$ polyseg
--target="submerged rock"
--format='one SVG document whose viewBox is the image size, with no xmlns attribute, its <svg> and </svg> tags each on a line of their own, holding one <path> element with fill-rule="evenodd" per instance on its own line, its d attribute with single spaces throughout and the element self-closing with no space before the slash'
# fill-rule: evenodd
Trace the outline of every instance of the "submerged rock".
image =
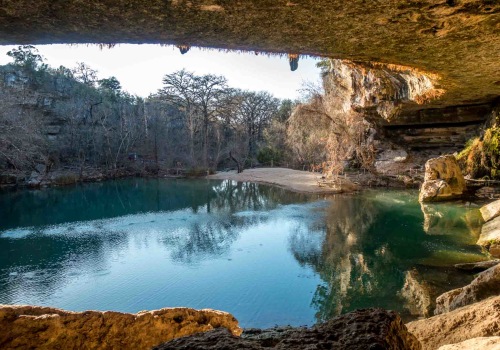
<svg viewBox="0 0 500 350">
<path fill-rule="evenodd" d="M 244 333 L 241 337 L 237 337 L 222 329 L 180 338 L 155 347 L 156 350 L 185 349 L 193 350 L 218 349 L 332 349 L 340 350 L 345 349 L 373 349 L 396 349 L 401 350 L 410 349 L 419 350 L 421 346 L 417 339 L 408 331 L 400 318 L 395 312 L 378 309 L 363 309 L 334 318 L 326 323 L 309 328 L 299 328 L 280 331 L 270 330 L 258 331 L 252 330 L 249 335 Z"/>
<path fill-rule="evenodd" d="M 458 271 L 454 268 L 447 267 L 427 266 L 418 265 L 406 272 L 405 279 L 405 283 L 399 294 L 405 300 L 404 307 L 411 316 L 411 320 L 416 317 L 428 317 L 432 315 L 436 305 L 436 298 L 440 295 L 452 289 L 461 287 L 469 283 L 473 280 L 473 276 L 468 272 L 464 272 Z M 404 320 L 407 313 L 403 313 L 402 316 Z"/>
<path fill-rule="evenodd" d="M 493 260 L 476 262 L 472 263 L 468 263 L 456 264 L 453 266 L 456 268 L 464 271 L 479 272 L 486 270 L 500 263 L 500 259 L 495 259 Z"/>
<path fill-rule="evenodd" d="M 499 216 L 500 216 L 500 200 L 498 200 L 481 207 L 480 210 L 481 214 L 485 222 L 487 222 Z"/>
<path fill-rule="evenodd" d="M 426 202 L 440 201 L 458 198 L 463 194 L 466 188 L 465 181 L 455 157 L 452 155 L 446 155 L 428 160 L 425 165 L 425 173 L 424 182 L 420 190 L 419 201 Z"/>
<path fill-rule="evenodd" d="M 197 310 L 186 308 L 168 308 L 152 311 L 144 311 L 134 314 L 107 311 L 103 312 L 97 311 L 73 312 L 48 307 L 5 305 L 0 305 L 0 349 L 7 349 L 135 349 L 148 349 L 155 345 L 175 338 L 224 327 L 234 335 L 239 335 L 241 331 L 235 318 L 229 313 L 207 309 Z"/>
<path fill-rule="evenodd" d="M 436 299 L 436 304 L 435 315 L 439 314 L 449 312 L 458 308 L 469 305 L 474 303 L 499 294 L 500 290 L 500 265 L 496 265 L 481 273 L 468 285 L 462 288 L 455 289 L 443 294 Z"/>
<path fill-rule="evenodd" d="M 496 296 L 468 306 L 457 309 L 448 313 L 435 316 L 426 319 L 410 322 L 406 324 L 408 331 L 415 335 L 422 345 L 423 350 L 434 350 L 444 345 L 462 342 L 472 338 L 496 336 L 500 335 L 500 296 Z"/>
</svg>

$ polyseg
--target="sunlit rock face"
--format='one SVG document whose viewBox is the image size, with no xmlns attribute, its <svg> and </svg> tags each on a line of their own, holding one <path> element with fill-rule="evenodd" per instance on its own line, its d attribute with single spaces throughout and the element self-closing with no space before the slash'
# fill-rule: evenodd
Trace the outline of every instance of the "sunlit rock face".
<svg viewBox="0 0 500 350">
<path fill-rule="evenodd" d="M 482 207 L 481 207 L 480 211 L 483 218 L 485 222 L 487 222 L 495 218 L 500 215 L 500 200 L 496 201 L 488 204 Z"/>
<path fill-rule="evenodd" d="M 376 115 L 388 121 L 397 115 L 403 103 L 408 102 L 419 104 L 425 103 L 442 95 L 445 91 L 435 88 L 436 75 L 425 73 L 410 67 L 370 62 L 362 63 L 357 63 L 347 60 L 333 59 L 328 61 L 330 65 L 328 73 L 325 77 L 326 83 L 326 95 L 333 89 L 345 96 L 342 102 L 342 107 L 346 112 L 352 109 L 359 111 L 375 111 Z"/>
<path fill-rule="evenodd" d="M 500 288 L 500 265 L 497 265 L 479 274 L 477 278 L 473 280 L 470 284 L 462 288 L 455 289 L 443 294 L 436 299 L 436 305 L 435 314 L 439 314 L 448 312 L 464 306 L 466 306 L 485 299 L 489 297 L 497 295 Z"/>
<path fill-rule="evenodd" d="M 44 349 L 148 349 L 160 343 L 176 338 L 223 327 L 236 336 L 241 333 L 237 320 L 229 313 L 212 310 L 197 310 L 185 308 L 172 308 L 140 312 L 136 314 L 131 314 L 107 311 L 103 312 L 98 311 L 72 312 L 47 307 L 0 305 L 0 349 L 26 349 L 31 348 Z"/>
<path fill-rule="evenodd" d="M 442 107 L 430 107 L 446 95 L 446 91 L 441 88 L 439 75 L 412 67 L 368 61 L 362 62 L 339 59 L 330 59 L 324 70 L 323 78 L 326 99 L 342 113 L 357 113 L 376 125 L 383 136 L 408 150 L 436 149 L 459 150 L 463 147 L 468 139 L 476 135 L 480 126 L 485 122 L 496 103 L 492 102 Z"/>
<path fill-rule="evenodd" d="M 452 155 L 446 155 L 426 161 L 424 182 L 420 190 L 419 200 L 422 202 L 432 202 L 452 199 L 460 197 L 464 192 L 466 188 L 465 181 L 455 157 Z"/>
<path fill-rule="evenodd" d="M 438 349 L 440 346 L 457 343 L 473 338 L 480 337 L 487 337 L 497 335 L 500 324 L 500 296 L 496 296 L 471 305 L 460 308 L 445 314 L 434 316 L 430 318 L 411 322 L 406 324 L 410 332 L 415 335 L 422 344 L 424 350 Z"/>
<path fill-rule="evenodd" d="M 441 346 L 438 350 L 477 350 L 492 349 L 496 349 L 500 348 L 500 336 L 494 336 L 492 337 L 480 337 L 474 338 L 458 343 Z"/>
</svg>

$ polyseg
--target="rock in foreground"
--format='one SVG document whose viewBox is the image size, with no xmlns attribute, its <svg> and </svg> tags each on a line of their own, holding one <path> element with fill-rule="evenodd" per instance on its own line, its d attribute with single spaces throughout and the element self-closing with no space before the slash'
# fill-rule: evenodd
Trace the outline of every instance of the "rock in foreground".
<svg viewBox="0 0 500 350">
<path fill-rule="evenodd" d="M 500 350 L 500 336 L 496 336 L 494 337 L 480 337 L 467 340 L 459 343 L 441 346 L 438 350 Z"/>
<path fill-rule="evenodd" d="M 445 314 L 434 316 L 430 318 L 411 322 L 406 325 L 411 333 L 415 335 L 422 344 L 423 350 L 433 350 L 438 348 L 443 345 L 459 343 L 472 338 L 498 336 L 500 335 L 500 296 L 496 296 L 468 306 L 460 308 Z"/>
<path fill-rule="evenodd" d="M 415 349 L 421 349 L 421 345 L 415 337 L 408 331 L 400 318 L 395 312 L 378 309 L 364 309 L 337 317 L 326 323 L 309 328 L 293 328 L 280 333 L 273 330 L 253 331 L 244 334 L 240 337 L 235 337 L 227 331 L 222 329 L 177 339 L 161 345 L 154 349 L 158 350 L 175 350 L 238 349 L 337 349 L 362 350 L 392 349 L 396 350 Z"/>
<path fill-rule="evenodd" d="M 419 199 L 422 202 L 431 202 L 448 200 L 460 197 L 466 189 L 465 181 L 455 157 L 452 154 L 428 160 L 425 165 L 425 173 L 424 182 L 420 190 Z"/>
<path fill-rule="evenodd" d="M 148 349 L 158 344 L 175 338 L 224 327 L 237 336 L 241 333 L 237 320 L 229 313 L 207 309 L 203 310 L 197 310 L 186 308 L 168 308 L 152 311 L 145 311 L 135 314 L 96 311 L 72 312 L 47 307 L 0 305 L 0 349 L 7 349 Z"/>
<path fill-rule="evenodd" d="M 445 313 L 456 309 L 485 299 L 489 297 L 498 295 L 500 291 L 500 263 L 494 266 L 481 273 L 468 285 L 464 287 L 452 290 L 439 296 L 436 300 L 436 307 L 435 314 Z"/>
</svg>

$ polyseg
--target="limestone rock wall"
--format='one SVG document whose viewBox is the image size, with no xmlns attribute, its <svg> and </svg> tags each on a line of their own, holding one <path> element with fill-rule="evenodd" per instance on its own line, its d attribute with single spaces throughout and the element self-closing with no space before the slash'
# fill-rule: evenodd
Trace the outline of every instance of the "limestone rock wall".
<svg viewBox="0 0 500 350">
<path fill-rule="evenodd" d="M 148 349 L 163 342 L 176 338 L 223 327 L 235 335 L 239 335 L 241 331 L 235 318 L 229 313 L 207 309 L 197 310 L 186 308 L 168 308 L 152 311 L 145 311 L 133 314 L 114 312 L 87 311 L 83 312 L 71 312 L 53 308 L 32 306 L 0 305 L 0 349 L 6 349 L 123 349 Z"/>
<path fill-rule="evenodd" d="M 402 66 L 370 62 L 359 63 L 340 59 L 330 59 L 328 73 L 324 76 L 326 95 L 335 94 L 342 97 L 339 101 L 344 111 L 352 109 L 359 111 L 371 112 L 387 121 L 397 116 L 402 103 L 409 102 L 421 104 L 438 97 L 444 92 L 435 87 L 436 76 L 428 73 L 424 73 L 414 68 Z"/>
</svg>

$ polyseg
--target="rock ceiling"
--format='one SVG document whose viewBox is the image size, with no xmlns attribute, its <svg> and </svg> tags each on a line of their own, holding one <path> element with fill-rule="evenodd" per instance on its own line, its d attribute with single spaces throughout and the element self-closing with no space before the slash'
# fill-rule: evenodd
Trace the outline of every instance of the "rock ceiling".
<svg viewBox="0 0 500 350">
<path fill-rule="evenodd" d="M 273 53 L 297 53 L 408 66 L 438 76 L 437 87 L 446 92 L 427 107 L 438 107 L 484 103 L 490 103 L 500 95 L 500 1 L 496 0 L 258 0 L 40 0 L 2 0 L 0 4 L 0 44 L 97 43 L 107 44 L 128 43 L 184 44 L 223 49 L 260 51 Z"/>
</svg>

